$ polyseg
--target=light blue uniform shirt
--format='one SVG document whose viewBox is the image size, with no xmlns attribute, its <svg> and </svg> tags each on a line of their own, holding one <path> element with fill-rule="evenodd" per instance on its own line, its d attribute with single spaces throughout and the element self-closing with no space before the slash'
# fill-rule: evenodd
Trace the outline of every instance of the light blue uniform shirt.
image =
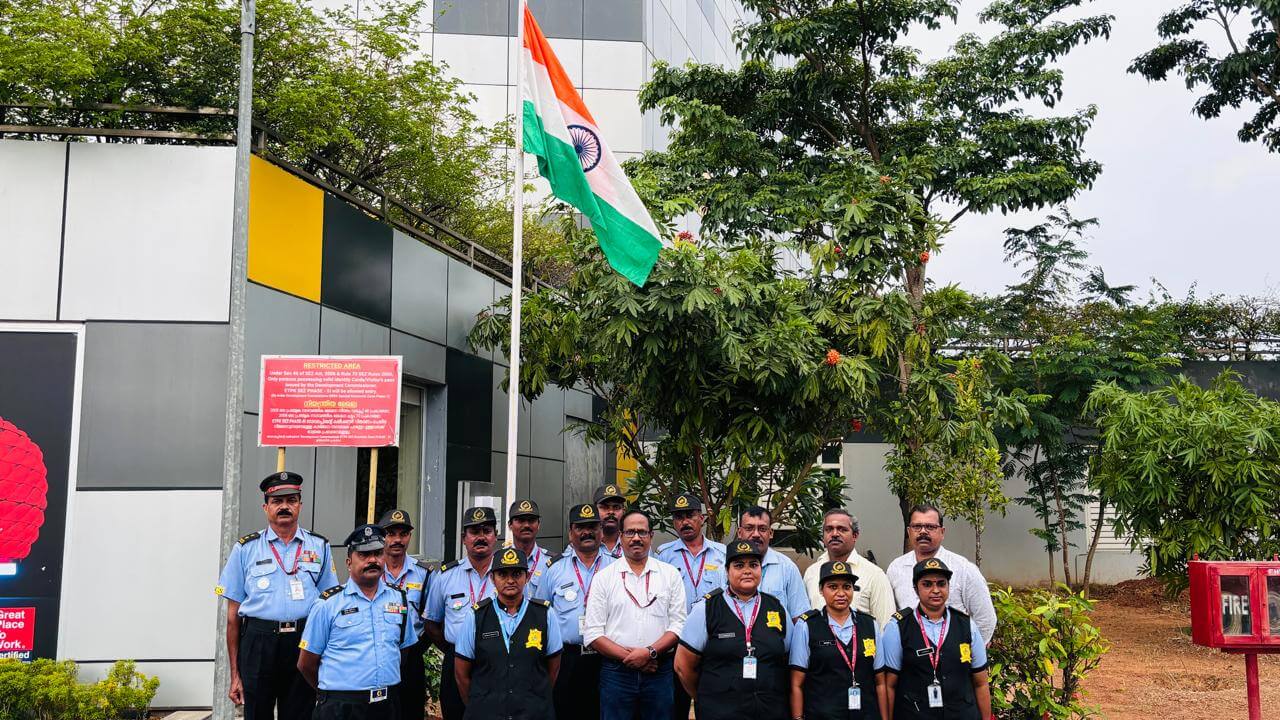
<svg viewBox="0 0 1280 720">
<path fill-rule="evenodd" d="M 299 528 L 291 541 L 286 545 L 269 526 L 263 531 L 245 537 L 233 547 L 215 589 L 216 594 L 240 603 L 239 616 L 272 621 L 295 621 L 306 617 L 322 591 L 338 585 L 328 541 L 324 537 Z M 303 596 L 293 600 L 290 581 L 293 577 L 301 580 Z M 291 577 L 284 569 L 293 570 L 296 557 L 298 570 Z M 281 558 L 277 562 L 272 547 Z"/>
<path fill-rule="evenodd" d="M 884 666 L 895 671 L 901 670 L 902 662 L 902 644 L 900 632 L 895 623 L 891 623 L 882 634 L 882 641 L 879 645 L 883 653 Z M 971 668 L 980 669 L 987 665 L 987 654 L 984 641 L 976 623 L 970 621 L 970 628 L 972 656 Z M 948 634 L 953 627 L 949 623 L 951 612 L 948 607 L 943 619 L 936 621 L 925 618 L 923 625 L 926 635 L 935 646 L 939 643 L 939 639 L 944 622 L 948 621 Z"/>
<path fill-rule="evenodd" d="M 559 630 L 564 644 L 580 645 L 584 642 L 579 629 L 579 620 L 585 611 L 587 591 L 591 588 L 597 573 L 616 559 L 602 551 L 598 552 L 592 564 L 588 566 L 580 560 L 575 552 L 571 549 L 544 571 L 541 585 L 533 596 L 541 600 L 549 601 L 560 622 Z M 581 574 L 581 585 L 578 578 Z"/>
<path fill-rule="evenodd" d="M 789 662 L 790 666 L 802 669 L 808 669 L 810 656 L 808 622 L 800 621 L 793 626 L 795 636 L 791 643 Z M 854 633 L 856 613 L 851 612 L 849 617 L 842 623 L 835 623 L 828 615 L 826 619 L 829 626 L 833 628 L 836 638 L 847 647 Z M 876 633 L 873 670 L 879 670 L 884 667 L 883 643 L 881 641 L 882 629 L 876 624 Z M 853 648 L 853 652 L 860 655 L 865 651 L 864 638 L 858 638 L 859 642 Z"/>
<path fill-rule="evenodd" d="M 469 660 L 474 660 L 475 654 L 476 617 L 479 610 L 470 610 L 460 628 L 455 647 L 456 656 Z M 511 617 L 494 599 L 494 606 L 502 631 L 504 642 L 509 650 L 513 637 L 525 615 L 529 604 L 529 598 L 525 596 L 516 615 Z M 548 608 L 547 623 L 547 636 L 544 645 L 544 656 L 550 658 L 560 653 L 563 647 L 560 629 L 560 621 L 553 608 Z M 527 642 L 527 638 L 515 637 L 516 642 Z"/>
<path fill-rule="evenodd" d="M 353 580 L 348 580 L 341 591 L 317 603 L 310 612 L 299 647 L 320 656 L 319 675 L 319 690 L 358 691 L 394 686 L 400 682 L 400 650 L 411 646 L 416 640 L 409 628 L 405 628 L 401 641 L 402 625 L 408 622 L 408 611 L 403 602 L 401 593 L 380 580 L 377 591 L 372 599 L 367 598 Z"/>
<path fill-rule="evenodd" d="M 655 554 L 656 558 L 675 567 L 682 577 L 684 584 L 687 610 L 691 608 L 694 602 L 709 592 L 726 587 L 726 545 L 704 538 L 702 551 L 695 555 L 688 549 L 682 540 L 678 539 L 661 545 Z"/>
<path fill-rule="evenodd" d="M 802 576 L 794 562 L 770 548 L 766 552 L 761 564 L 761 579 L 759 591 L 773 595 L 781 601 L 791 618 L 795 618 L 810 609 L 808 596 Z"/>
<path fill-rule="evenodd" d="M 482 575 L 474 569 L 469 560 L 465 558 L 443 566 L 440 572 L 435 575 L 429 585 L 426 608 L 424 616 L 427 621 L 442 623 L 446 642 L 454 644 L 464 620 L 472 615 L 472 606 L 486 598 L 495 596 L 494 589 L 488 570 Z"/>
<path fill-rule="evenodd" d="M 425 607 L 430 579 L 430 571 L 413 557 L 406 557 L 405 564 L 398 575 L 394 575 L 389 571 L 384 572 L 383 581 L 393 587 L 398 587 L 405 591 L 410 606 L 409 613 L 414 639 L 421 637 L 424 625 L 422 617 Z"/>
<path fill-rule="evenodd" d="M 704 651 L 707 642 L 706 599 L 701 596 L 689 611 L 684 628 L 680 635 L 680 642 L 700 654 Z M 744 602 L 736 602 L 727 591 L 718 596 L 732 611 L 736 608 L 741 614 L 744 624 L 751 621 L 751 617 L 759 600 L 758 592 L 751 600 Z M 789 652 L 793 645 L 792 634 L 793 627 L 791 617 L 781 619 L 784 629 L 784 648 Z M 717 598 L 710 598 L 714 602 Z"/>
<path fill-rule="evenodd" d="M 525 590 L 525 594 L 529 597 L 535 597 L 535 592 L 541 585 L 547 565 L 546 560 L 552 555 L 546 549 L 535 543 L 534 550 L 528 557 L 528 565 L 529 575 Z M 509 544 L 504 547 L 513 547 Z"/>
</svg>

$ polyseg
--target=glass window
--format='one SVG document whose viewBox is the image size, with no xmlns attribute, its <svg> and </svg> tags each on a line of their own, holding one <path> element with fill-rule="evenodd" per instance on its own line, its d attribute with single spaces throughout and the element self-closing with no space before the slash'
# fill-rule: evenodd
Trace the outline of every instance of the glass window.
<svg viewBox="0 0 1280 720">
<path fill-rule="evenodd" d="M 1231 636 L 1252 635 L 1252 620 L 1250 612 L 1249 585 L 1251 580 L 1246 576 L 1229 576 L 1225 575 L 1220 577 L 1220 591 L 1222 606 L 1222 631 L 1224 635 Z"/>
<path fill-rule="evenodd" d="M 544 34 L 550 38 L 566 38 L 579 39 L 583 37 L 584 0 L 529 0 L 528 5 Z M 515 14 L 517 3 L 512 2 L 512 18 Z"/>
<path fill-rule="evenodd" d="M 643 16 L 641 0 L 591 0 L 585 3 L 583 29 L 584 39 L 628 41 L 641 41 L 643 32 Z"/>
<path fill-rule="evenodd" d="M 509 35 L 509 23 L 510 5 L 509 0 L 442 0 L 436 4 L 436 16 L 435 31 L 443 33 L 496 35 Z"/>
<path fill-rule="evenodd" d="M 1271 637 L 1280 636 L 1280 576 L 1271 576 L 1267 578 L 1267 603 L 1270 633 Z"/>
<path fill-rule="evenodd" d="M 407 386 L 402 390 L 400 446 L 379 448 L 374 515 L 375 523 L 385 511 L 398 508 L 407 512 L 417 528 L 422 528 L 421 515 L 423 414 L 421 389 Z M 355 524 L 366 523 L 368 508 L 369 474 L 371 449 L 361 448 L 357 451 Z M 415 544 L 421 544 L 421 534 L 415 532 Z M 418 548 L 410 548 L 410 552 L 417 552 Z"/>
</svg>

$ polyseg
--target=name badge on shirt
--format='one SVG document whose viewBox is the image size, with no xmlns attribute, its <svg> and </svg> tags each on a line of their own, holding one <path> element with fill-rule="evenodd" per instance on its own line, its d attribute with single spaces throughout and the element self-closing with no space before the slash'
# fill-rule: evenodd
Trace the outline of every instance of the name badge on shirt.
<svg viewBox="0 0 1280 720">
<path fill-rule="evenodd" d="M 289 582 L 289 592 L 291 600 L 300 601 L 305 599 L 305 589 L 301 579 L 297 577 L 292 577 Z"/>
<path fill-rule="evenodd" d="M 848 698 L 847 709 L 852 710 L 861 710 L 861 699 L 860 688 L 856 687 L 850 687 L 848 691 Z"/>
<path fill-rule="evenodd" d="M 743 679 L 755 680 L 757 677 L 757 659 L 753 656 L 743 657 Z"/>
<path fill-rule="evenodd" d="M 497 631 L 493 631 L 489 632 L 485 632 L 480 635 L 481 639 L 491 639 L 499 636 L 501 632 Z"/>
<path fill-rule="evenodd" d="M 936 680 L 928 686 L 927 691 L 928 700 L 930 708 L 943 708 L 943 702 L 942 687 Z"/>
<path fill-rule="evenodd" d="M 736 632 L 726 632 L 717 634 L 717 639 L 728 639 L 736 637 Z"/>
<path fill-rule="evenodd" d="M 463 598 L 466 596 L 460 593 L 450 596 L 451 604 L 451 608 L 454 610 L 458 610 L 462 608 L 464 604 Z"/>
</svg>

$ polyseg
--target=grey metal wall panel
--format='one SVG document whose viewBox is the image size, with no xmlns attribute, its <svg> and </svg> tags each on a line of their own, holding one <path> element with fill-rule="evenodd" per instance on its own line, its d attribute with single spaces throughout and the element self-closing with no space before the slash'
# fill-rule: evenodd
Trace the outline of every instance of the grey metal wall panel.
<svg viewBox="0 0 1280 720">
<path fill-rule="evenodd" d="M 529 0 L 528 5 L 544 34 L 550 38 L 561 38 L 578 39 L 583 38 L 584 0 Z M 513 1 L 511 15 L 512 28 L 516 28 L 515 21 L 516 5 Z"/>
<path fill-rule="evenodd" d="M 436 32 L 447 33 L 497 35 L 510 35 L 510 0 L 442 0 L 436 4 Z"/>
<path fill-rule="evenodd" d="M 252 412 L 259 411 L 259 387 L 262 355 L 314 354 L 319 351 L 320 305 L 253 283 L 248 283 L 246 304 L 245 361 L 243 409 Z"/>
<path fill-rule="evenodd" d="M 643 41 L 643 13 L 641 0 L 591 0 L 585 4 L 583 39 L 600 40 Z"/>
<path fill-rule="evenodd" d="M 263 498 L 257 487 L 261 480 L 277 470 L 277 449 L 273 447 L 258 447 L 257 442 L 258 416 L 245 413 L 242 425 L 241 485 L 238 526 L 240 535 L 266 528 L 267 522 L 262 510 Z M 286 455 L 286 469 L 304 475 L 302 526 L 312 530 L 315 505 L 315 450 L 310 448 L 289 448 Z M 341 542 L 342 538 L 335 540 L 330 536 L 330 542 Z"/>
<path fill-rule="evenodd" d="M 447 346 L 470 352 L 467 336 L 475 324 L 476 316 L 491 305 L 494 295 L 494 280 L 456 261 L 449 259 L 448 264 L 448 301 Z"/>
<path fill-rule="evenodd" d="M 570 432 L 565 434 L 565 469 L 564 502 L 565 506 L 581 503 L 590 502 L 595 488 L 605 483 L 606 453 L 606 445 L 601 443 L 589 445 L 581 432 Z"/>
<path fill-rule="evenodd" d="M 506 452 L 508 425 L 508 393 L 500 386 L 507 368 L 495 365 L 493 369 L 493 390 L 492 429 L 491 448 L 496 451 Z M 518 455 L 529 455 L 531 446 L 530 437 L 530 426 L 532 414 L 530 404 L 521 398 L 519 413 L 519 429 L 517 451 Z"/>
<path fill-rule="evenodd" d="M 565 467 L 563 462 L 552 461 L 532 458 L 530 473 L 532 499 L 539 503 L 542 519 L 542 531 L 539 535 L 564 537 L 566 500 L 564 491 Z"/>
<path fill-rule="evenodd" d="M 491 482 L 493 486 L 493 493 L 500 496 L 505 496 L 506 460 L 506 453 L 494 451 L 491 455 Z M 517 497 L 522 498 L 530 497 L 530 458 L 521 456 L 517 458 Z M 505 523 L 505 506 L 509 506 L 510 501 L 504 497 L 503 519 Z"/>
<path fill-rule="evenodd" d="M 593 419 L 592 395 L 576 389 L 571 389 L 565 392 L 565 413 L 568 417 L 580 420 L 589 421 Z"/>
<path fill-rule="evenodd" d="M 403 233 L 395 230 L 392 290 L 392 327 L 442 344 L 446 343 L 446 330 L 448 275 L 447 257 L 442 253 Z"/>
<path fill-rule="evenodd" d="M 391 355 L 402 355 L 404 359 L 404 372 L 406 376 L 437 383 L 445 383 L 446 376 L 445 347 L 392 329 L 391 334 L 390 351 Z"/>
<path fill-rule="evenodd" d="M 325 306 L 321 311 L 320 340 L 320 353 L 328 355 L 385 355 L 389 353 L 390 333 L 388 328 Z"/>
<path fill-rule="evenodd" d="M 89 323 L 86 330 L 78 483 L 81 488 L 213 488 L 221 486 L 228 331 L 225 325 Z"/>
<path fill-rule="evenodd" d="M 356 525 L 355 516 L 357 448 L 317 448 L 316 454 L 314 519 L 313 523 L 316 531 L 326 535 L 334 543 L 341 543 Z"/>
<path fill-rule="evenodd" d="M 558 388 L 549 387 L 533 403 L 530 433 L 531 437 L 530 456 L 559 460 L 564 460 L 564 445 L 565 409 L 564 392 Z"/>
</svg>

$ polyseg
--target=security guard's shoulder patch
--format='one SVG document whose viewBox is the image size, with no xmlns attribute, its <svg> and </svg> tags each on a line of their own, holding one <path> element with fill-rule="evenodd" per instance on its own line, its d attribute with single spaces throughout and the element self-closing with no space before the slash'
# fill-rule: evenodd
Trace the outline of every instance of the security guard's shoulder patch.
<svg viewBox="0 0 1280 720">
<path fill-rule="evenodd" d="M 489 605 L 493 603 L 493 597 L 481 599 L 478 603 L 473 604 L 473 610 L 478 610 Z"/>
<path fill-rule="evenodd" d="M 550 607 L 550 602 L 546 600 L 534 598 L 530 598 L 529 600 L 531 604 L 535 604 L 544 607 Z"/>
<path fill-rule="evenodd" d="M 440 563 L 435 561 L 428 562 L 421 562 L 420 565 L 422 567 L 429 573 L 434 573 L 440 571 L 442 568 Z"/>
<path fill-rule="evenodd" d="M 903 614 L 900 609 L 891 616 L 894 620 L 898 621 L 902 621 L 904 618 Z"/>
<path fill-rule="evenodd" d="M 705 594 L 703 597 L 704 600 L 710 599 L 719 595 L 723 593 L 723 588 L 718 588 Z"/>
<path fill-rule="evenodd" d="M 462 560 L 460 559 L 455 559 L 455 560 L 444 563 L 439 568 L 441 572 L 446 572 L 457 566 L 461 564 Z"/>
<path fill-rule="evenodd" d="M 338 585 L 330 588 L 320 593 L 319 598 L 328 600 L 327 599 L 340 593 L 343 587 L 342 585 Z"/>
<path fill-rule="evenodd" d="M 799 620 L 806 621 L 812 617 L 816 616 L 820 611 L 815 609 L 811 609 L 801 614 L 798 618 Z"/>
<path fill-rule="evenodd" d="M 561 554 L 555 554 L 547 557 L 545 563 L 546 567 L 550 568 L 553 564 L 561 559 L 567 555 Z"/>
<path fill-rule="evenodd" d="M 243 545 L 247 543 L 257 539 L 261 536 L 261 532 L 254 532 L 241 537 L 240 537 L 237 542 L 239 545 Z"/>
</svg>

